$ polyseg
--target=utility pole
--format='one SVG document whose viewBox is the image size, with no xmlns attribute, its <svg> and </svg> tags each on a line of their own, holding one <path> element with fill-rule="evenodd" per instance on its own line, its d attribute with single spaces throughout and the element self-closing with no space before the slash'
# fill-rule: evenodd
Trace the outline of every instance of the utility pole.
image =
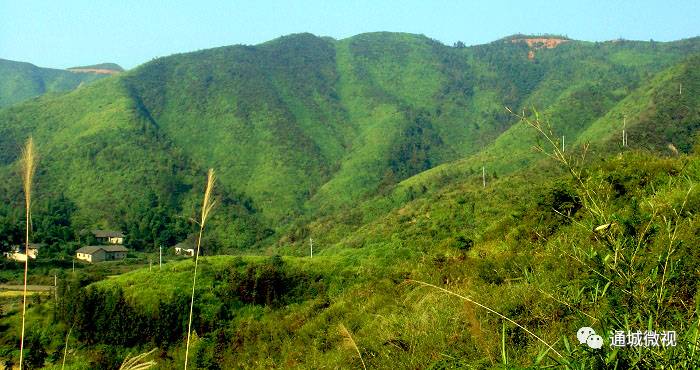
<svg viewBox="0 0 700 370">
<path fill-rule="evenodd" d="M 152 269 L 152 259 L 149 258 L 149 273 Z"/>
<path fill-rule="evenodd" d="M 626 128 L 626 117 L 624 117 L 623 120 L 622 141 L 623 140 L 622 146 L 625 147 L 626 147 L 627 143 Z"/>
<path fill-rule="evenodd" d="M 313 255 L 313 240 L 314 239 L 310 238 L 310 256 L 312 259 Z"/>
<path fill-rule="evenodd" d="M 482 179 L 484 189 L 486 187 L 485 170 L 485 166 L 482 166 Z"/>
<path fill-rule="evenodd" d="M 162 269 L 162 246 L 159 246 L 159 270 Z"/>
<path fill-rule="evenodd" d="M 72 259 L 72 271 L 74 274 L 75 270 L 75 259 Z"/>
<path fill-rule="evenodd" d="M 565 137 L 563 134 L 562 139 L 562 152 L 566 151 L 565 150 Z"/>
<path fill-rule="evenodd" d="M 58 275 L 54 274 L 54 300 L 56 303 L 57 299 L 57 276 Z"/>
</svg>

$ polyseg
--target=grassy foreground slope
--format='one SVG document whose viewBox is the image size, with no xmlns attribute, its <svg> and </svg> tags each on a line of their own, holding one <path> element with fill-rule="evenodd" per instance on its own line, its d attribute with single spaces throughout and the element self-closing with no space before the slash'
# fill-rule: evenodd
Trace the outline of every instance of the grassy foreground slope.
<svg viewBox="0 0 700 370">
<path fill-rule="evenodd" d="M 348 339 L 348 332 L 369 368 L 450 368 L 464 366 L 482 368 L 558 366 L 562 368 L 615 367 L 642 368 L 668 366 L 688 369 L 700 363 L 694 352 L 700 319 L 696 311 L 698 282 L 695 243 L 700 197 L 695 186 L 700 177 L 700 161 L 695 154 L 668 158 L 630 149 L 620 156 L 590 158 L 590 162 L 573 168 L 586 171 L 582 183 L 555 162 L 497 179 L 484 189 L 476 182 L 456 181 L 412 201 L 354 232 L 335 245 L 322 247 L 314 257 L 204 257 L 196 303 L 196 339 L 192 360 L 199 368 L 306 368 L 362 366 Z M 82 344 L 74 361 L 98 361 L 95 349 L 108 344 L 116 361 L 124 356 L 128 348 L 148 348 L 155 344 L 166 351 L 156 357 L 160 368 L 177 367 L 184 359 L 183 329 L 193 262 L 184 261 L 166 265 L 162 271 L 144 269 L 94 284 L 74 296 L 66 295 L 71 302 L 95 302 L 67 309 L 65 316 L 77 320 L 73 331 Z M 609 347 L 609 330 L 651 330 L 677 330 L 678 346 L 651 350 Z M 118 327 L 80 320 L 84 314 L 110 317 L 111 300 L 121 301 L 135 317 Z M 607 340 L 603 349 L 594 352 L 575 342 L 575 332 L 581 326 L 591 326 Z M 471 302 L 476 302 L 514 321 L 542 339 L 543 343 L 520 327 Z M 422 284 L 427 282 L 469 298 L 463 299 Z M 135 337 L 117 335 L 118 331 L 139 334 Z M 592 231 L 601 224 L 612 224 L 602 231 Z"/>
</svg>

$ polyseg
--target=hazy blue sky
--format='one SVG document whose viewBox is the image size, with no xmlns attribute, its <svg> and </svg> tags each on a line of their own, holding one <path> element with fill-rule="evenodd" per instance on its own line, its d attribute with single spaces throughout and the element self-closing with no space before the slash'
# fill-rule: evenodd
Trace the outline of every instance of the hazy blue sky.
<svg viewBox="0 0 700 370">
<path fill-rule="evenodd" d="M 62 0 L 56 1 L 0 0 L 0 58 L 32 62 L 40 66 L 61 68 L 103 62 L 116 62 L 126 68 L 131 68 L 155 57 L 231 44 L 256 44 L 290 33 L 305 32 L 341 38 L 372 31 L 398 31 L 424 34 L 448 44 L 460 40 L 469 45 L 489 42 L 514 33 L 561 33 L 577 39 L 596 41 L 618 38 L 666 41 L 700 35 L 700 0 L 645 1 L 641 0 L 578 1 L 536 0 L 500 1 L 491 0 L 475 1 L 387 1 L 371 0 L 323 1 L 152 1 L 148 0 L 80 1 Z"/>
</svg>

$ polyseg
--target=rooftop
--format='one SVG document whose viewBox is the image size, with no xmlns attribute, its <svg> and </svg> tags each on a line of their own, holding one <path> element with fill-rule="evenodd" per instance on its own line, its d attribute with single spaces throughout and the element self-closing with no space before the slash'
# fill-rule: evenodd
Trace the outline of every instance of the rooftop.
<svg viewBox="0 0 700 370">
<path fill-rule="evenodd" d="M 123 238 L 124 234 L 120 231 L 106 230 L 93 230 L 92 233 L 96 238 L 109 238 L 116 237 Z"/>
<path fill-rule="evenodd" d="M 76 253 L 91 254 L 95 253 L 99 250 L 103 250 L 106 252 L 128 252 L 128 249 L 120 245 L 110 245 L 108 246 L 86 246 L 81 248 L 76 251 Z"/>
</svg>

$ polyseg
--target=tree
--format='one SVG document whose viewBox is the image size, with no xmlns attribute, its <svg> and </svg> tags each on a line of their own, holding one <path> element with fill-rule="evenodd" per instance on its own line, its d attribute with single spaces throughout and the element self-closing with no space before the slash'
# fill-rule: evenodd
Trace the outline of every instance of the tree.
<svg viewBox="0 0 700 370">
<path fill-rule="evenodd" d="M 49 200 L 45 208 L 41 210 L 34 216 L 35 236 L 35 240 L 49 244 L 64 243 L 71 241 L 75 239 L 75 232 L 72 226 L 71 218 L 76 209 L 76 205 L 62 194 L 59 197 Z"/>
<path fill-rule="evenodd" d="M 23 235 L 18 223 L 13 218 L 9 217 L 0 217 L 0 253 L 9 251 L 13 245 L 20 245 L 23 239 Z"/>
<path fill-rule="evenodd" d="M 26 354 L 24 359 L 27 369 L 39 369 L 44 367 L 44 362 L 48 355 L 43 345 L 42 344 L 38 335 L 34 335 L 29 338 L 27 345 L 29 350 Z"/>
<path fill-rule="evenodd" d="M 187 224 L 185 220 L 177 218 L 171 216 L 172 210 L 162 204 L 155 193 L 150 191 L 143 199 L 140 203 L 124 211 L 125 215 L 125 221 L 122 226 L 126 232 L 127 236 L 126 241 L 127 245 L 136 249 L 148 249 L 155 250 L 160 246 L 167 246 L 172 245 L 186 237 L 191 227 Z"/>
<path fill-rule="evenodd" d="M 202 338 L 198 344 L 195 353 L 194 362 L 196 369 L 217 370 L 221 369 L 217 363 L 210 345 L 208 345 L 209 339 Z"/>
</svg>

